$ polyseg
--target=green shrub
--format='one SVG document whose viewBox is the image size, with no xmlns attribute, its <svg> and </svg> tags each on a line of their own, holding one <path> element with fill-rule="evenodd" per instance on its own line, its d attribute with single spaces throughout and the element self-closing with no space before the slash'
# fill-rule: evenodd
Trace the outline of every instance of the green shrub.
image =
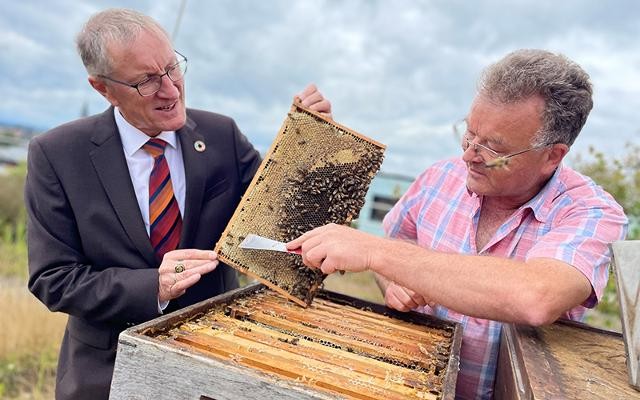
<svg viewBox="0 0 640 400">
<path fill-rule="evenodd" d="M 608 159 L 604 153 L 597 151 L 593 148 L 589 148 L 589 160 L 579 155 L 574 161 L 577 170 L 590 177 L 612 195 L 623 208 L 630 221 L 629 231 L 627 235 L 628 240 L 640 239 L 640 146 L 628 144 L 626 155 L 620 159 Z M 587 316 L 587 323 L 601 327 L 620 331 L 621 327 L 619 302 L 616 289 L 614 272 L 610 270 L 609 279 L 603 296 L 595 310 L 589 312 Z"/>
<path fill-rule="evenodd" d="M 4 226 L 0 226 L 0 254 L 2 254 L 2 259 L 0 262 L 0 277 L 16 277 L 26 280 L 28 274 L 27 261 L 26 224 L 24 215 L 16 223 L 16 225 L 5 224 Z"/>
<path fill-rule="evenodd" d="M 25 212 L 24 201 L 24 191 L 26 172 L 26 164 L 22 163 L 15 167 L 9 168 L 0 173 L 0 226 L 11 226 L 16 227 L 24 221 Z"/>
</svg>

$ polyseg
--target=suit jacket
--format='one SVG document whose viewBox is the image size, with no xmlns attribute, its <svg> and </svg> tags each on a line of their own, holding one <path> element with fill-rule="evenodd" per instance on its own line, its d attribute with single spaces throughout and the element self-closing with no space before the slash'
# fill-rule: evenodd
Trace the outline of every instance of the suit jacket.
<svg viewBox="0 0 640 400">
<path fill-rule="evenodd" d="M 29 146 L 25 198 L 28 216 L 29 290 L 51 310 L 69 314 L 58 363 L 56 394 L 57 399 L 102 399 L 108 397 L 115 357 L 118 334 L 127 327 L 158 317 L 158 265 L 140 213 L 113 113 L 113 107 L 103 113 L 65 124 L 33 139 Z M 260 156 L 230 118 L 213 113 L 188 109 L 186 125 L 178 131 L 185 166 L 186 194 L 182 233 L 179 248 L 212 249 L 220 236 L 260 163 Z M 221 263 L 216 270 L 204 276 L 180 298 L 172 300 L 166 312 L 187 306 L 238 286 L 235 271 Z M 207 145 L 204 152 L 195 151 L 194 144 L 199 139 Z"/>
</svg>

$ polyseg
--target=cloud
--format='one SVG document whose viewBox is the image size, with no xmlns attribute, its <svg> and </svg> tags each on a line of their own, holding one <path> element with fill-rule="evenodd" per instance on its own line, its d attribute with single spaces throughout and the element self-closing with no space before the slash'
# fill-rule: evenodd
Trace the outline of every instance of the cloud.
<svg viewBox="0 0 640 400">
<path fill-rule="evenodd" d="M 544 48 L 564 53 L 582 65 L 591 74 L 595 87 L 595 108 L 573 151 L 582 151 L 592 144 L 616 155 L 625 152 L 624 141 L 637 140 L 636 116 L 640 100 L 640 28 L 636 18 L 640 5 L 633 0 L 608 3 L 595 0 L 570 0 L 550 3 L 531 0 L 470 2 L 464 1 L 310 1 L 306 2 L 237 0 L 212 2 L 187 1 L 174 46 L 190 59 L 186 85 L 188 106 L 229 114 L 258 148 L 266 150 L 280 127 L 294 94 L 313 81 L 332 102 L 335 118 L 341 123 L 388 145 L 384 171 L 414 175 L 437 159 L 459 155 L 459 144 L 451 133 L 450 124 L 465 115 L 475 92 L 475 82 L 483 67 L 515 49 L 525 47 Z M 10 98 L 0 106 L 0 118 L 47 128 L 75 118 L 86 100 L 92 112 L 101 112 L 107 103 L 86 84 L 86 74 L 74 49 L 73 38 L 90 13 L 111 6 L 133 7 L 156 18 L 171 34 L 175 28 L 180 0 L 157 2 L 148 0 L 114 1 L 33 0 L 7 3 L 0 18 L 0 83 Z M 605 139 L 615 133 L 617 141 Z"/>
</svg>

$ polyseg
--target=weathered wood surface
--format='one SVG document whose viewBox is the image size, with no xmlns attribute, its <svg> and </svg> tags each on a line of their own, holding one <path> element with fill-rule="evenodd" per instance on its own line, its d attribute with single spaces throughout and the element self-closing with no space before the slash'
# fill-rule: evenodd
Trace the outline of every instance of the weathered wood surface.
<svg viewBox="0 0 640 400">
<path fill-rule="evenodd" d="M 503 329 L 495 397 L 497 399 L 584 399 L 589 400 L 640 399 L 640 393 L 628 384 L 626 370 L 624 344 L 620 334 L 593 328 L 583 324 L 567 322 L 559 322 L 549 326 L 536 328 L 521 326 L 506 325 Z"/>
<path fill-rule="evenodd" d="M 398 313 L 381 306 L 333 293 L 322 291 L 310 309 L 303 309 L 275 296 L 258 296 L 254 293 L 262 285 L 253 285 L 206 301 L 130 329 L 121 334 L 111 392 L 111 399 L 263 399 L 404 399 L 420 394 L 421 398 L 454 399 L 461 337 L 460 326 L 415 313 Z M 436 381 L 429 380 L 430 374 L 420 371 L 421 356 L 435 361 L 443 372 L 435 375 Z M 368 352 L 400 360 L 401 364 L 396 365 L 367 356 Z M 451 346 L 450 359 L 433 358 L 437 354 L 442 354 L 442 345 Z M 368 346 L 359 342 L 363 337 L 379 346 Z M 305 328 L 300 337 L 290 335 L 299 327 Z M 228 315 L 210 312 L 223 306 Z M 437 347 L 416 346 L 416 343 L 432 343 Z M 334 343 L 343 349 L 325 346 L 327 342 Z M 416 370 L 404 367 L 402 363 L 415 365 Z M 450 336 L 438 337 L 439 330 Z M 382 313 L 393 316 L 394 320 L 384 317 Z M 434 394 L 428 392 L 435 387 L 439 389 Z"/>
<path fill-rule="evenodd" d="M 304 400 L 331 399 L 335 397 L 299 385 L 292 385 L 285 380 L 276 380 L 272 377 L 244 368 L 239 368 L 227 363 L 222 363 L 213 358 L 203 357 L 192 351 L 180 349 L 140 338 L 121 337 L 119 344 L 116 367 L 111 389 L 110 399 L 135 400 L 174 400 L 178 399 L 191 400 L 212 399 L 219 400 L 251 399 L 260 400 L 267 399 Z"/>
<path fill-rule="evenodd" d="M 627 355 L 627 359 L 629 383 L 640 390 L 640 241 L 619 241 L 611 245 L 613 256 L 612 265 L 614 270 L 622 320 L 622 329 Z"/>
<path fill-rule="evenodd" d="M 214 304 L 240 297 L 255 289 L 255 285 L 233 291 L 150 321 L 124 331 L 120 335 L 110 396 L 111 400 L 209 400 L 262 399 L 307 400 L 330 399 L 336 398 L 322 392 L 283 379 L 279 380 L 268 375 L 209 357 L 204 357 L 195 350 L 173 346 L 149 336 L 164 331 L 175 325 L 188 320 L 204 313 Z"/>
</svg>

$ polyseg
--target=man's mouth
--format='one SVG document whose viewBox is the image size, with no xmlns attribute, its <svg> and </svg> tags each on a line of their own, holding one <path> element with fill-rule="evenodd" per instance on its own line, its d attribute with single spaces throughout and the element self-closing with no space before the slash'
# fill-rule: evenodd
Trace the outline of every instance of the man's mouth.
<svg viewBox="0 0 640 400">
<path fill-rule="evenodd" d="M 175 107 L 176 103 L 172 103 L 172 104 L 165 106 L 161 107 L 157 107 L 156 110 L 163 111 L 170 111 Z"/>
<path fill-rule="evenodd" d="M 476 175 L 480 175 L 485 176 L 486 174 L 486 172 L 484 168 L 473 165 L 467 164 L 468 172 L 473 174 Z"/>
</svg>

